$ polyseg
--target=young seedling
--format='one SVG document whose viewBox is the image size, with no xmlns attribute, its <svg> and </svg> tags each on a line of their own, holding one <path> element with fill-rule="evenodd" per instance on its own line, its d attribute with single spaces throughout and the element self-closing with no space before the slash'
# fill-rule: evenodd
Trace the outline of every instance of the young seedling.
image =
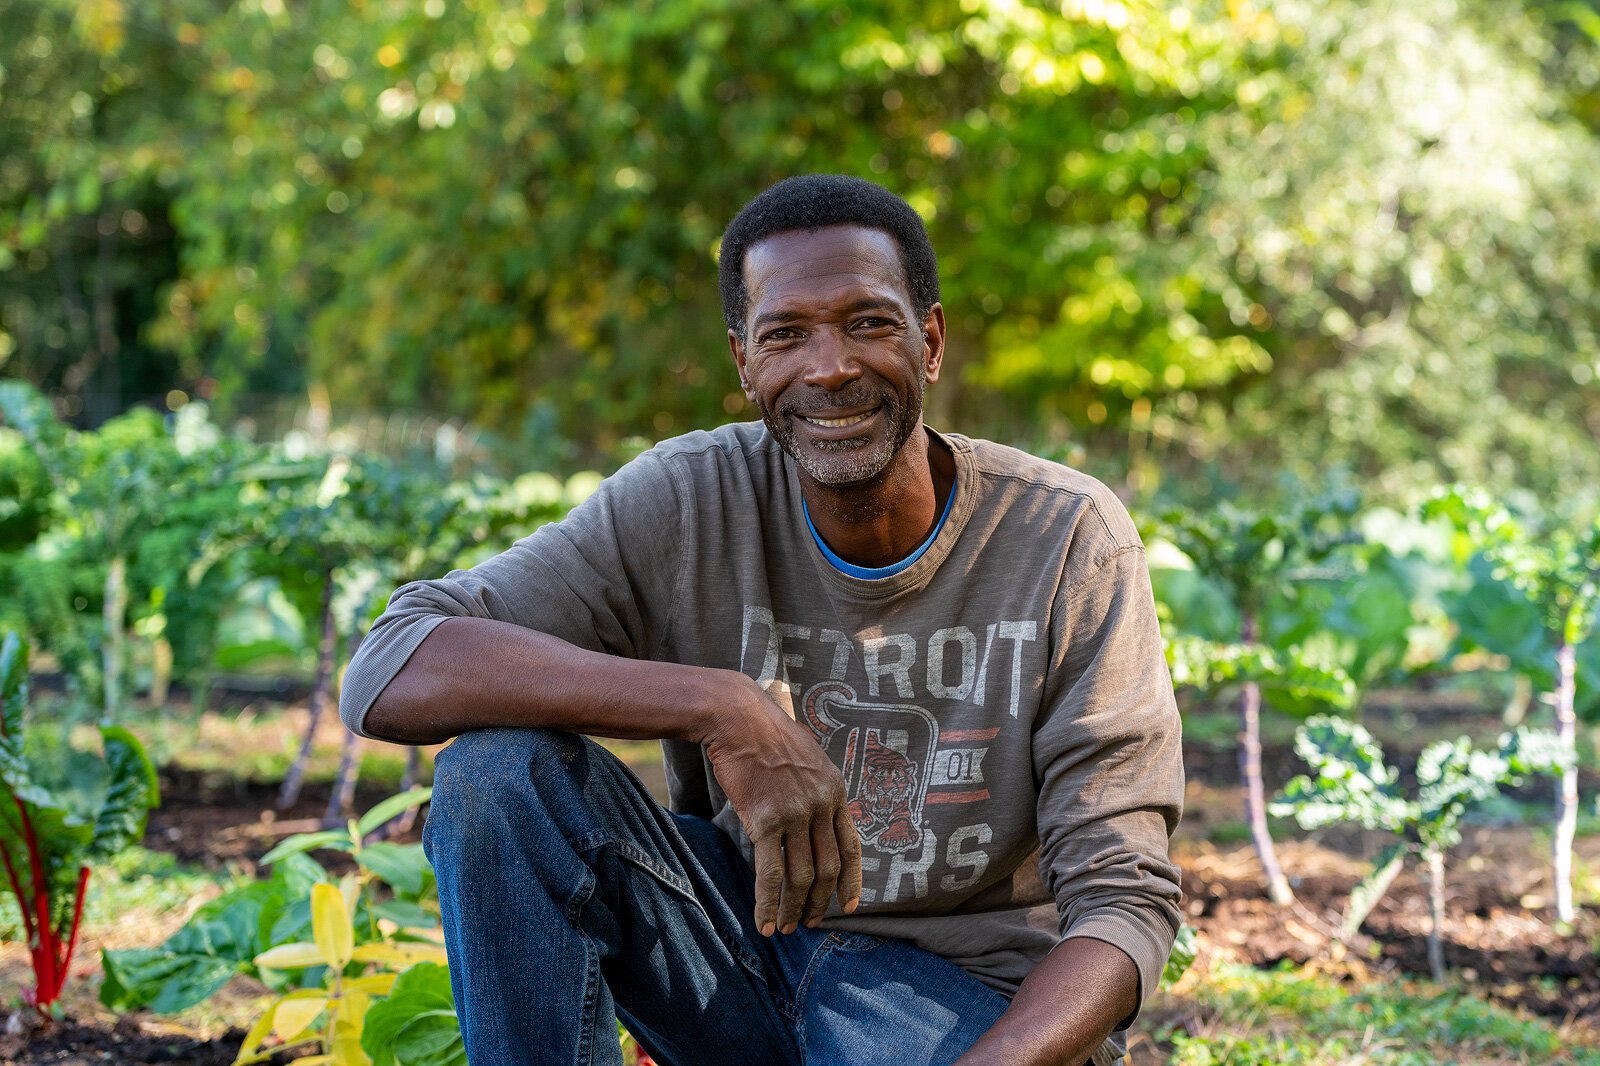
<svg viewBox="0 0 1600 1066">
<path fill-rule="evenodd" d="M 1460 821 L 1469 810 L 1530 774 L 1556 772 L 1568 764 L 1555 735 L 1522 729 L 1502 736 L 1495 751 L 1473 750 L 1467 737 L 1429 744 L 1418 759 L 1416 795 L 1408 797 L 1400 790 L 1398 769 L 1386 764 L 1381 746 L 1362 726 L 1342 719 L 1323 716 L 1310 719 L 1296 732 L 1296 751 L 1313 772 L 1292 779 L 1271 809 L 1274 814 L 1292 816 L 1303 829 L 1316 829 L 1342 822 L 1356 822 L 1369 829 L 1384 829 L 1400 838 L 1380 851 L 1370 871 L 1352 891 L 1341 931 L 1352 936 L 1395 879 L 1407 858 L 1419 858 L 1428 871 L 1429 896 L 1428 961 L 1434 979 L 1442 981 L 1445 973 L 1441 935 L 1444 906 L 1445 855 L 1461 840 Z"/>
</svg>

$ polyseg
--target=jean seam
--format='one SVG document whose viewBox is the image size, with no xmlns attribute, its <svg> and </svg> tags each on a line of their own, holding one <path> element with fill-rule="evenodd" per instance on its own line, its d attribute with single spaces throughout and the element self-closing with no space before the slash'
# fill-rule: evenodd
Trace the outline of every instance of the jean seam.
<svg viewBox="0 0 1600 1066">
<path fill-rule="evenodd" d="M 668 889 L 674 891 L 698 911 L 732 957 L 754 977 L 766 986 L 783 1014 L 781 997 L 776 995 L 758 956 L 749 951 L 734 937 L 728 934 L 707 910 L 704 903 L 695 893 L 691 882 L 670 869 L 630 841 L 617 838 L 604 831 L 593 831 L 569 843 L 577 853 L 590 852 L 609 847 L 621 859 L 643 870 Z M 577 927 L 577 909 L 569 909 L 568 919 Z"/>
<path fill-rule="evenodd" d="M 825 960 L 843 942 L 839 934 L 830 932 L 808 961 L 807 968 L 797 988 L 793 1005 L 794 1014 L 792 1020 L 802 1062 L 806 1061 L 807 1053 L 805 1028 L 802 1022 L 805 1012 L 805 1002 L 817 971 Z"/>
<path fill-rule="evenodd" d="M 598 950 L 592 939 L 583 929 L 580 921 L 582 908 L 592 896 L 596 885 L 594 874 L 590 871 L 568 902 L 566 917 L 583 942 L 586 956 L 585 983 L 581 1012 L 576 1062 L 580 1066 L 589 1066 L 593 1061 L 593 1036 L 599 992 L 600 975 L 598 961 Z"/>
</svg>

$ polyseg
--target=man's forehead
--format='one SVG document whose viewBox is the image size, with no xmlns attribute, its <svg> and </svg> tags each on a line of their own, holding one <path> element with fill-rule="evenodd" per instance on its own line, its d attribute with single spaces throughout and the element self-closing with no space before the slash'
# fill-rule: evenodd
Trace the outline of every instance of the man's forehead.
<svg viewBox="0 0 1600 1066">
<path fill-rule="evenodd" d="M 767 236 L 747 248 L 743 265 L 746 287 L 753 303 L 769 293 L 817 285 L 865 283 L 875 287 L 887 287 L 900 296 L 907 297 L 905 276 L 897 243 L 886 231 L 857 225 L 835 225 L 815 229 L 782 231 Z"/>
</svg>

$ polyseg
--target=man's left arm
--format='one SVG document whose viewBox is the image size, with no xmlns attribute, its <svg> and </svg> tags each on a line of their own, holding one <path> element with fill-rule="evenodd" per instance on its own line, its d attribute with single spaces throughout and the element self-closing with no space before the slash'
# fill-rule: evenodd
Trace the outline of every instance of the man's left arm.
<svg viewBox="0 0 1600 1066">
<path fill-rule="evenodd" d="M 1026 978 L 1006 1013 L 960 1062 L 962 1066 L 984 1063 L 1076 1065 L 1087 1061 L 1111 1032 L 1127 1027 L 1155 988 L 1181 922 L 1178 870 L 1168 859 L 1168 844 L 1181 812 L 1183 785 L 1180 723 L 1162 647 L 1144 553 L 1136 542 L 1114 551 L 1062 597 L 1052 624 L 1053 660 L 1033 741 L 1033 770 L 1040 787 L 1037 811 L 1041 849 L 1041 872 L 1060 913 L 1061 942 Z"/>
</svg>

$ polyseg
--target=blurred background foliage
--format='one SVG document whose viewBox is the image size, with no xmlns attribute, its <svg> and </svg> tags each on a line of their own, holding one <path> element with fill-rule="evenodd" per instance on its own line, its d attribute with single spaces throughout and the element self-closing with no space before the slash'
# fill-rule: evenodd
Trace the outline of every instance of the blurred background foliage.
<svg viewBox="0 0 1600 1066">
<path fill-rule="evenodd" d="M 1217 485 L 1264 489 L 1285 471 L 1316 481 L 1336 470 L 1381 501 L 1456 478 L 1559 500 L 1600 481 L 1600 196 L 1600 6 L 1591 0 L 968 1 L 931 5 L 892 0 L 448 0 L 0 0 L 0 373 L 37 384 L 78 427 L 93 428 L 136 404 L 167 410 L 204 397 L 219 419 L 274 437 L 294 421 L 395 411 L 472 430 L 507 471 L 612 466 L 642 439 L 751 416 L 728 364 L 713 274 L 720 229 L 746 199 L 788 173 L 837 170 L 872 177 L 905 196 L 927 219 L 940 259 L 952 337 L 948 377 L 930 395 L 932 422 L 1080 462 L 1136 491 L 1202 498 Z"/>
</svg>

